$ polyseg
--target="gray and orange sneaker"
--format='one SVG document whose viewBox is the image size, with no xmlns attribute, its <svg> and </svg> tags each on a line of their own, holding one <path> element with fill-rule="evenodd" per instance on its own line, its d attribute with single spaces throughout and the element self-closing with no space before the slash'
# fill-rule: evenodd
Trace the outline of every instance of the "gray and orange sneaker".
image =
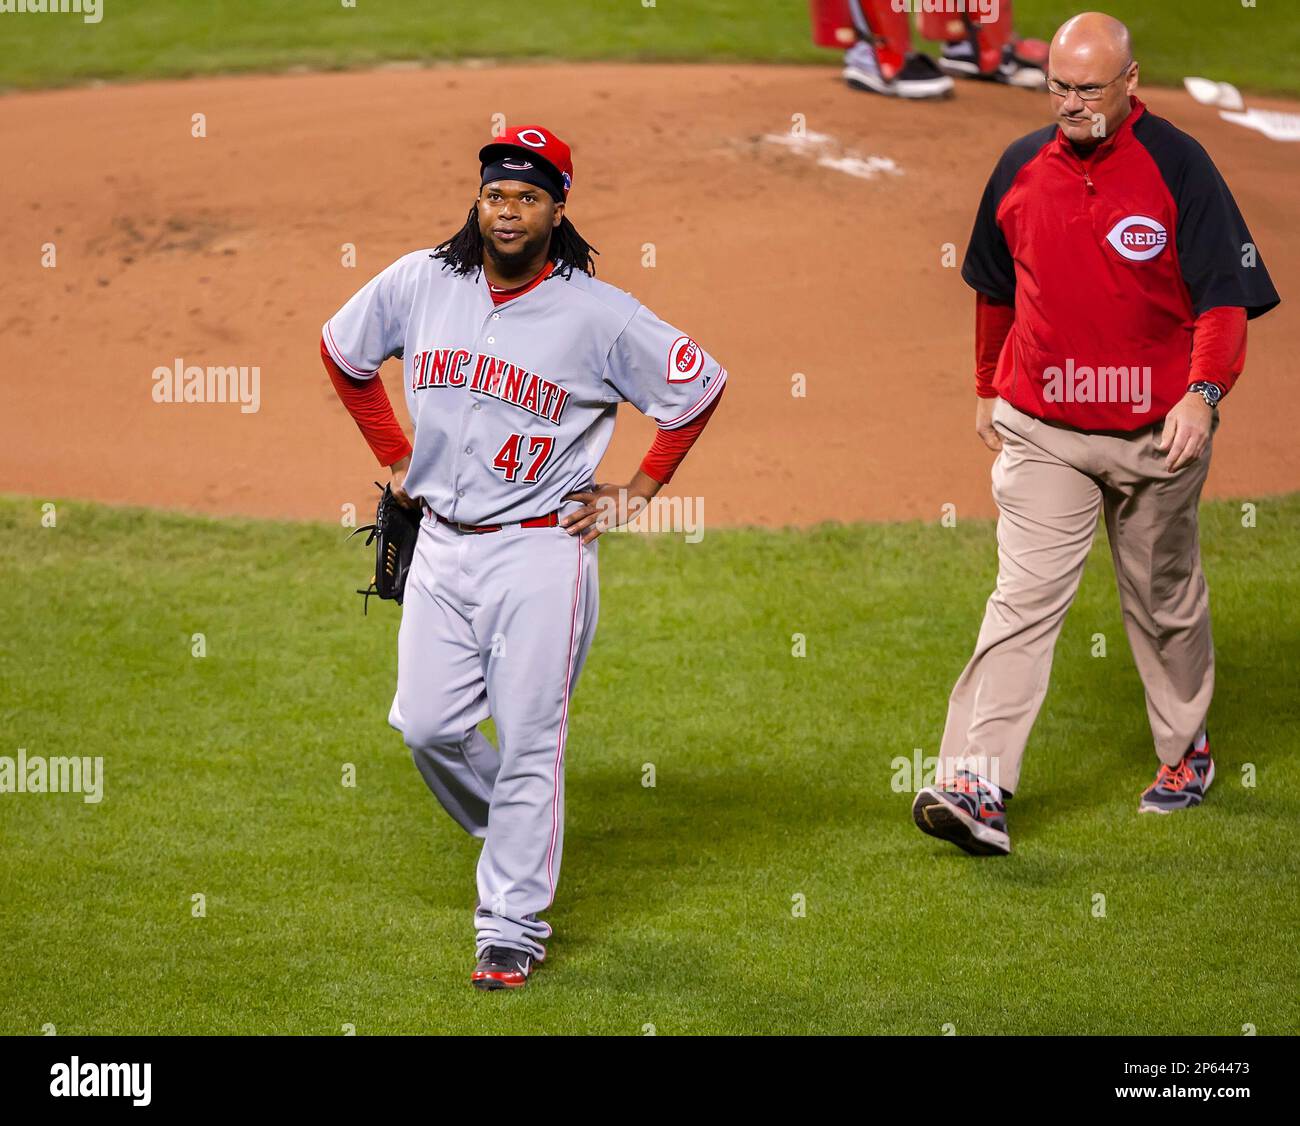
<svg viewBox="0 0 1300 1126">
<path fill-rule="evenodd" d="M 1208 739 L 1202 752 L 1190 747 L 1176 768 L 1161 764 L 1155 780 L 1143 793 L 1139 805 L 1139 813 L 1151 812 L 1165 814 L 1199 805 L 1216 775 Z"/>
<path fill-rule="evenodd" d="M 533 968 L 533 957 L 528 953 L 514 948 L 497 945 L 488 945 L 479 956 L 471 981 L 474 987 L 483 990 L 496 990 L 524 987 Z"/>
<path fill-rule="evenodd" d="M 972 855 L 1005 855 L 1011 851 L 1004 800 L 984 779 L 969 771 L 959 770 L 952 780 L 922 788 L 913 803 L 912 813 L 915 824 L 925 833 L 953 843 Z"/>
</svg>

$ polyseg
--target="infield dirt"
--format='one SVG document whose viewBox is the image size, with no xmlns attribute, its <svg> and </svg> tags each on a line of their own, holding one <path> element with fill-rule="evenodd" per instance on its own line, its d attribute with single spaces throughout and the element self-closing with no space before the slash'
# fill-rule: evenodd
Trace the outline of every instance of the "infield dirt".
<svg viewBox="0 0 1300 1126">
<path fill-rule="evenodd" d="M 714 422 L 673 483 L 672 492 L 706 496 L 711 524 L 805 525 L 831 519 L 937 518 L 947 502 L 965 516 L 992 515 L 987 452 L 973 435 L 972 296 L 949 261 L 959 262 L 985 178 L 1007 142 L 1047 122 L 1046 96 L 965 82 L 946 103 L 908 105 L 846 90 L 833 67 L 561 64 L 445 67 L 166 82 L 19 94 L 0 98 L 0 128 L 10 160 L 0 250 L 0 331 L 6 440 L 0 448 L 0 491 L 228 513 L 334 520 L 346 501 L 370 508 L 377 468 L 320 367 L 320 325 L 358 286 L 402 253 L 438 242 L 462 224 L 477 187 L 477 153 L 497 115 L 547 124 L 573 145 L 576 174 L 569 215 L 600 252 L 598 274 L 692 334 L 729 367 L 731 382 Z M 1246 497 L 1300 489 L 1293 368 L 1300 338 L 1288 301 L 1300 277 L 1300 150 L 1229 124 L 1179 91 L 1142 90 L 1149 106 L 1203 142 L 1234 191 L 1285 303 L 1251 326 L 1247 371 L 1225 407 L 1207 494 Z M 258 410 L 231 403 L 155 403 L 153 370 L 178 364 L 258 369 Z M 626 479 L 648 446 L 653 425 L 626 407 L 600 478 Z M 384 375 L 404 422 L 396 363 Z M 1295 109 L 1281 100 L 1250 99 L 1253 107 Z M 205 114 L 206 137 L 192 136 L 193 114 Z M 356 246 L 356 268 L 343 267 L 344 243 Z M 791 395 L 796 372 L 806 379 L 806 396 Z M 797 120 L 813 140 L 790 140 Z M 52 242 L 56 265 L 41 265 Z"/>
</svg>

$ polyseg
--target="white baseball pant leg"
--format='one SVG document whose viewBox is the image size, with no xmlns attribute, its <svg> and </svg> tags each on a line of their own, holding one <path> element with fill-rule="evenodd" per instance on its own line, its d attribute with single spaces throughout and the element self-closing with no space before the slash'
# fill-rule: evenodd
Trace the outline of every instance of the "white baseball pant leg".
<svg viewBox="0 0 1300 1126">
<path fill-rule="evenodd" d="M 598 549 L 559 529 L 508 527 L 496 533 L 468 534 L 426 519 L 408 581 L 399 640 L 398 689 L 389 721 L 402 732 L 430 789 L 458 823 L 485 841 L 478 867 L 477 947 L 509 945 L 543 960 L 551 927 L 538 916 L 554 899 L 563 848 L 564 760 L 571 697 L 594 634 L 598 615 Z M 489 712 L 496 722 L 500 753 L 475 728 Z"/>
</svg>

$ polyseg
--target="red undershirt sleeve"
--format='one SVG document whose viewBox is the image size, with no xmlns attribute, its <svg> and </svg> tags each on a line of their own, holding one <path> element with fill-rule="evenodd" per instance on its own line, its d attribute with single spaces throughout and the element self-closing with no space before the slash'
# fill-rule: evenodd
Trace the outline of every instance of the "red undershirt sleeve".
<svg viewBox="0 0 1300 1126">
<path fill-rule="evenodd" d="M 1014 304 L 995 300 L 982 292 L 976 292 L 976 331 L 975 335 L 976 393 L 981 398 L 997 398 L 993 383 L 999 356 L 1016 317 Z"/>
<path fill-rule="evenodd" d="M 410 454 L 412 449 L 398 422 L 384 386 L 378 375 L 366 380 L 356 379 L 343 372 L 332 359 L 322 338 L 321 347 L 322 360 L 338 395 L 381 465 L 390 466 Z"/>
<path fill-rule="evenodd" d="M 1201 313 L 1194 322 L 1189 384 L 1200 381 L 1214 382 L 1222 387 L 1225 393 L 1231 389 L 1244 368 L 1247 337 L 1247 310 L 1242 306 L 1216 306 Z"/>
<path fill-rule="evenodd" d="M 726 391 L 725 386 L 711 404 L 694 419 L 683 426 L 673 429 L 658 429 L 653 443 L 640 465 L 641 471 L 661 484 L 668 484 L 676 470 L 707 424 Z"/>
</svg>

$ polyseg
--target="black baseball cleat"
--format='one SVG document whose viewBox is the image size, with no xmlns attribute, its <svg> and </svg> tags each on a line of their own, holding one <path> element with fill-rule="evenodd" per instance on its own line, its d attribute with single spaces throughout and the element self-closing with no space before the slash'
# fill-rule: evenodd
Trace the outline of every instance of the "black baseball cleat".
<svg viewBox="0 0 1300 1126">
<path fill-rule="evenodd" d="M 471 979 L 473 986 L 481 990 L 493 990 L 519 988 L 524 986 L 533 968 L 533 959 L 531 955 L 518 949 L 502 946 L 487 946 L 479 957 Z"/>
<path fill-rule="evenodd" d="M 1003 46 L 999 67 L 987 72 L 981 69 L 978 34 L 973 28 L 968 38 L 944 44 L 938 63 L 939 69 L 945 74 L 972 79 L 991 81 L 1027 89 L 1042 90 L 1046 84 L 1045 72 L 1048 45 L 1040 40 L 1016 40 Z"/>
<path fill-rule="evenodd" d="M 974 773 L 959 770 L 954 780 L 925 787 L 918 793 L 912 807 L 913 821 L 923 832 L 956 845 L 972 855 L 1007 855 L 1011 850 L 1007 828 L 1005 804 L 1001 797 L 996 797 L 985 781 Z"/>
<path fill-rule="evenodd" d="M 953 91 L 953 80 L 941 72 L 927 55 L 912 53 L 901 57 L 878 51 L 874 43 L 860 40 L 847 51 L 842 75 L 847 85 L 854 89 L 907 99 L 925 99 L 945 97 Z"/>
<path fill-rule="evenodd" d="M 1200 805 L 1216 774 L 1207 738 L 1206 747 L 1201 752 L 1190 747 L 1176 768 L 1162 764 L 1155 780 L 1143 793 L 1139 805 L 1139 812 L 1166 814 Z"/>
</svg>

